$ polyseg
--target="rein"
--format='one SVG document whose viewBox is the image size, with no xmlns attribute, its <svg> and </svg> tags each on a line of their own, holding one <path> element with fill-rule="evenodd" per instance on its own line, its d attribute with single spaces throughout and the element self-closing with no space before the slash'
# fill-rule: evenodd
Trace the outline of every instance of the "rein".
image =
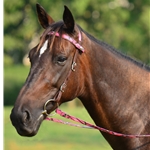
<svg viewBox="0 0 150 150">
<path fill-rule="evenodd" d="M 82 128 L 95 129 L 96 129 L 102 132 L 108 133 L 108 134 L 120 137 L 133 138 L 141 138 L 150 137 L 150 135 L 134 135 L 124 134 L 112 131 L 95 125 L 93 125 L 85 121 L 70 115 L 69 115 L 57 108 L 57 109 L 54 111 L 58 114 L 63 117 L 82 124 L 84 125 L 75 124 L 68 122 L 67 122 L 57 119 L 49 117 L 48 116 L 45 120 L 51 121 L 59 123 L 68 125 Z"/>
<path fill-rule="evenodd" d="M 65 122 L 61 120 L 55 118 L 51 118 L 47 117 L 49 115 L 46 108 L 48 104 L 48 103 L 52 102 L 56 102 L 57 103 L 57 107 L 59 106 L 58 103 L 61 98 L 63 92 L 67 85 L 68 79 L 71 73 L 75 71 L 76 62 L 77 54 L 78 51 L 76 51 L 73 58 L 71 68 L 69 72 L 64 81 L 60 87 L 60 88 L 53 99 L 48 99 L 44 105 L 42 114 L 47 116 L 45 120 L 47 120 L 59 123 L 66 124 L 72 126 L 80 127 L 83 128 L 96 129 L 101 131 L 102 132 L 108 133 L 108 134 L 120 137 L 137 138 L 141 138 L 150 137 L 150 135 L 136 135 L 124 134 L 112 131 L 95 125 L 93 125 L 80 119 L 73 116 L 69 115 L 57 108 L 55 111 L 58 114 L 63 117 L 82 124 L 84 125 L 74 124 L 70 122 Z M 67 40 L 73 44 L 76 48 L 82 52 L 84 52 L 85 51 L 83 47 L 80 45 L 81 41 L 81 33 L 79 32 L 78 38 L 79 42 L 78 42 L 72 38 L 68 35 L 67 34 L 63 34 L 61 35 L 63 39 Z M 47 34 L 50 35 L 55 35 L 56 37 L 60 37 L 60 35 L 59 33 L 54 31 L 51 31 Z"/>
</svg>

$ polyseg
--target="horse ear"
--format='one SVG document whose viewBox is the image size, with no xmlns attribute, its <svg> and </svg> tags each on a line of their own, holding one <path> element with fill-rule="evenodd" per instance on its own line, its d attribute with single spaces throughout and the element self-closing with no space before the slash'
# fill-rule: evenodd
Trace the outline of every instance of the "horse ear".
<svg viewBox="0 0 150 150">
<path fill-rule="evenodd" d="M 36 4 L 36 8 L 39 21 L 42 27 L 45 29 L 51 24 L 55 22 L 54 21 L 46 12 L 42 6 L 39 5 L 41 4 Z"/>
<path fill-rule="evenodd" d="M 74 23 L 75 25 L 73 15 L 72 14 L 70 10 L 69 10 L 67 6 L 64 6 L 65 9 L 63 14 L 63 18 L 64 24 L 68 31 L 73 32 L 74 28 Z"/>
</svg>

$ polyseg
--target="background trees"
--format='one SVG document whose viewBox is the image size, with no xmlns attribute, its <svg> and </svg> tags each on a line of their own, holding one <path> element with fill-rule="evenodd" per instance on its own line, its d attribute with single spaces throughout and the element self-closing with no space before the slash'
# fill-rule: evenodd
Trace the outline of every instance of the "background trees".
<svg viewBox="0 0 150 150">
<path fill-rule="evenodd" d="M 99 39 L 104 41 L 127 54 L 140 60 L 146 63 L 146 64 L 150 64 L 149 29 L 150 29 L 149 20 L 149 15 L 150 5 L 148 0 L 91 0 L 86 0 L 82 1 L 74 0 L 65 0 L 61 1 L 51 0 L 39 0 L 38 2 L 42 5 L 56 21 L 62 19 L 63 5 L 67 5 L 72 12 L 77 23 L 85 30 Z M 14 0 L 5 0 L 4 3 L 4 57 L 5 65 L 13 63 L 21 63 L 24 56 L 31 48 L 37 44 L 40 36 L 40 34 L 43 30 L 39 24 L 36 16 L 36 12 L 35 5 L 37 2 L 36 0 L 28 1 L 30 0 L 20 0 L 22 1 Z"/>
</svg>

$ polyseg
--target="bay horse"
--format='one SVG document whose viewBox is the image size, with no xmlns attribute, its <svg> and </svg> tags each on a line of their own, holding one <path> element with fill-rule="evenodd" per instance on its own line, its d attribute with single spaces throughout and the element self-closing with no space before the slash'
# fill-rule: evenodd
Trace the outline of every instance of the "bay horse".
<svg viewBox="0 0 150 150">
<path fill-rule="evenodd" d="M 32 136 L 36 135 L 43 120 L 62 103 L 70 101 L 77 97 L 79 98 L 95 123 L 98 126 L 114 131 L 126 134 L 136 134 L 141 135 L 150 133 L 150 67 L 146 66 L 142 63 L 138 62 L 116 50 L 114 48 L 103 42 L 98 40 L 83 30 L 80 26 L 75 23 L 73 16 L 70 10 L 65 6 L 62 21 L 55 22 L 47 13 L 42 6 L 38 4 L 36 5 L 38 18 L 41 25 L 45 30 L 41 36 L 39 44 L 29 51 L 29 57 L 31 65 L 30 71 L 25 83 L 20 92 L 11 113 L 10 118 L 18 133 L 22 136 Z M 146 150 L 150 149 L 150 138 L 129 138 L 119 137 L 102 132 L 102 134 L 114 150 Z"/>
</svg>

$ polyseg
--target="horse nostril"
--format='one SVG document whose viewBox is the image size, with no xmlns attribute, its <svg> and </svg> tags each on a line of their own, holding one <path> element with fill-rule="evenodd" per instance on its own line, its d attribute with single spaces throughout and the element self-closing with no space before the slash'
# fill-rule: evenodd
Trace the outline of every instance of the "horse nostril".
<svg viewBox="0 0 150 150">
<path fill-rule="evenodd" d="M 30 121 L 30 113 L 28 111 L 24 111 L 23 114 L 23 124 L 27 125 L 26 124 Z"/>
</svg>

